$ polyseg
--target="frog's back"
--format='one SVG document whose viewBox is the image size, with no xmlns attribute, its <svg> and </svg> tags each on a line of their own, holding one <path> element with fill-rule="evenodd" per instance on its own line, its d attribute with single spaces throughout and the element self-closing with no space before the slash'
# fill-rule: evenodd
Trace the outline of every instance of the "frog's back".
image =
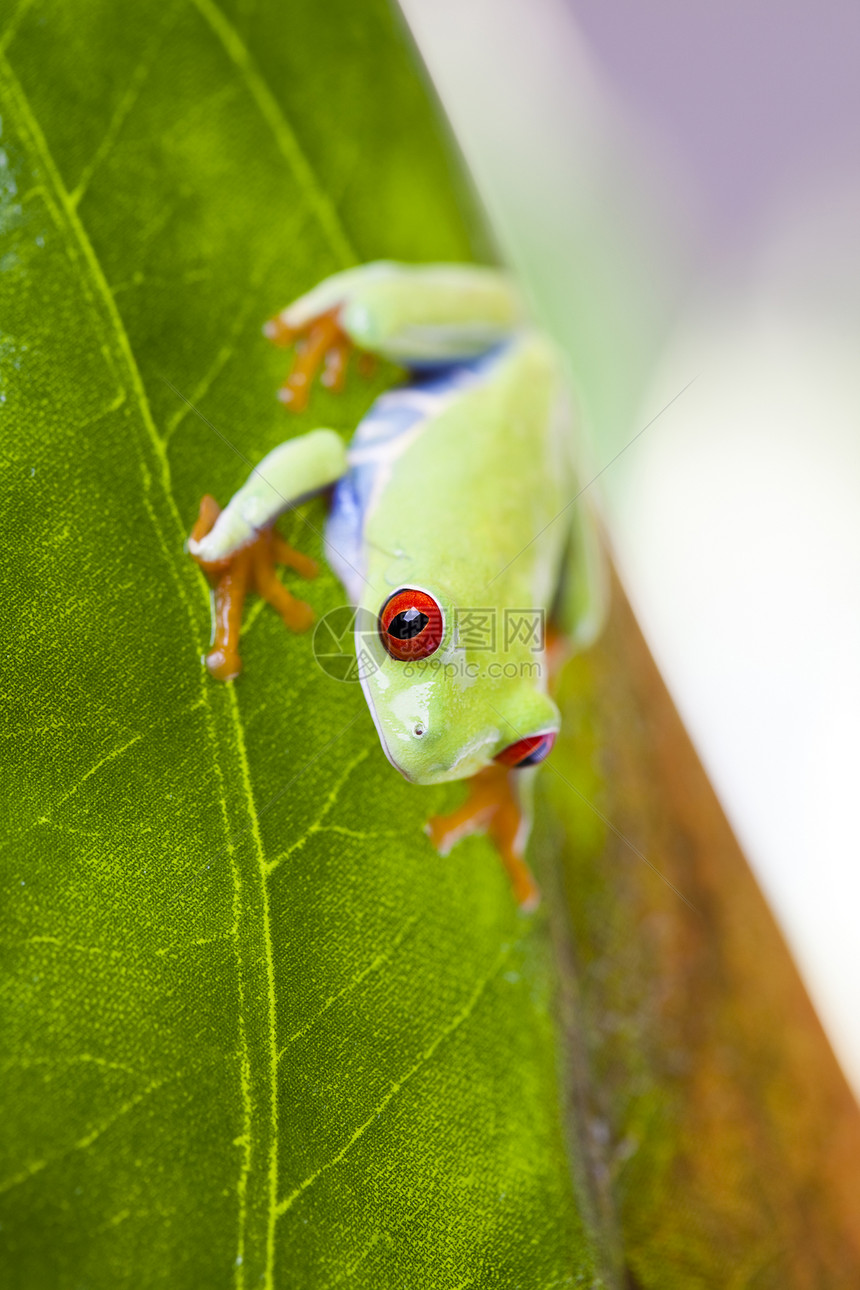
<svg viewBox="0 0 860 1290">
<path fill-rule="evenodd" d="M 573 483 L 570 417 L 554 349 L 535 333 L 525 333 L 475 359 L 415 374 L 410 382 L 380 397 L 360 424 L 348 451 L 349 471 L 336 487 L 328 527 L 328 555 L 356 604 L 361 596 L 361 574 L 369 576 L 368 562 L 385 564 L 384 582 L 406 582 L 416 553 L 435 565 L 437 579 L 447 570 L 458 587 L 479 589 L 491 562 L 494 573 L 536 535 L 568 499 Z M 528 561 L 517 572 L 527 577 Z"/>
</svg>

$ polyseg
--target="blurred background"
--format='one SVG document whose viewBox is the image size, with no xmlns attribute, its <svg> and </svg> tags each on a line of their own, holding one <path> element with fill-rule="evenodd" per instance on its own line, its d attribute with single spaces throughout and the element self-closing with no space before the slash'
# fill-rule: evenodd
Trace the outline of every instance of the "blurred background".
<svg viewBox="0 0 860 1290">
<path fill-rule="evenodd" d="M 848 0 L 729 0 L 712 7 L 628 0 L 400 0 L 491 219 L 503 254 L 518 269 L 539 314 L 569 352 L 591 434 L 592 453 L 617 562 L 645 634 L 738 836 L 782 926 L 847 1076 L 860 1093 L 860 853 L 854 830 L 860 791 L 860 160 L 860 7 Z"/>
</svg>

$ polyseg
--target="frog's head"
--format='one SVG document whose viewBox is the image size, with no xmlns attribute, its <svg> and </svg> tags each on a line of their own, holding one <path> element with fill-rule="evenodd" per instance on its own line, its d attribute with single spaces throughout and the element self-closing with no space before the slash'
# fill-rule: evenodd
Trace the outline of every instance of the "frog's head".
<svg viewBox="0 0 860 1290">
<path fill-rule="evenodd" d="M 386 599 L 374 619 L 364 615 L 365 628 L 356 635 L 362 686 L 383 747 L 390 762 L 410 781 L 426 785 L 469 777 L 496 761 L 514 768 L 537 764 L 550 752 L 560 721 L 558 710 L 543 689 L 542 660 L 533 654 L 505 658 L 468 648 L 457 637 L 456 616 L 451 598 L 437 589 L 411 587 L 399 589 Z"/>
</svg>

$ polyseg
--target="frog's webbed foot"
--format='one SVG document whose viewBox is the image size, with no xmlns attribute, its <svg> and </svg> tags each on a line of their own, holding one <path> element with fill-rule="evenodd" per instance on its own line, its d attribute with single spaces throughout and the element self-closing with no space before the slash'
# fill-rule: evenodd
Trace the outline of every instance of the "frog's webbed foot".
<svg viewBox="0 0 860 1290">
<path fill-rule="evenodd" d="M 440 853 L 445 856 L 458 841 L 474 832 L 484 832 L 491 837 L 507 870 L 519 906 L 525 913 L 536 908 L 540 899 L 539 890 L 524 858 L 525 829 L 523 815 L 514 787 L 513 776 L 518 773 L 500 765 L 486 768 L 468 781 L 468 797 L 461 807 L 447 815 L 430 817 L 425 829 Z"/>
<path fill-rule="evenodd" d="M 192 556 L 204 571 L 215 589 L 215 638 L 205 661 L 209 670 L 216 679 L 227 681 L 237 676 L 242 666 L 238 648 L 244 603 L 248 590 L 255 590 L 276 609 L 287 627 L 298 632 L 306 630 L 315 621 L 311 606 L 293 596 L 279 581 L 275 571 L 277 564 L 286 564 L 306 579 L 315 577 L 318 571 L 317 562 L 292 548 L 270 525 L 258 533 L 252 540 L 224 559 L 208 561 Z M 209 494 L 201 499 L 199 514 L 191 533 L 192 540 L 199 541 L 211 530 L 221 511 L 217 503 Z"/>
<path fill-rule="evenodd" d="M 307 403 L 312 381 L 322 366 L 321 384 L 340 393 L 344 387 L 349 359 L 356 346 L 340 325 L 339 318 L 342 306 L 338 305 L 317 314 L 300 326 L 289 326 L 282 313 L 264 324 L 264 334 L 277 346 L 286 348 L 295 345 L 296 354 L 293 366 L 284 384 L 278 392 L 278 396 L 291 410 L 302 411 Z M 362 352 L 359 362 L 359 371 L 364 375 L 372 373 L 373 357 Z"/>
</svg>

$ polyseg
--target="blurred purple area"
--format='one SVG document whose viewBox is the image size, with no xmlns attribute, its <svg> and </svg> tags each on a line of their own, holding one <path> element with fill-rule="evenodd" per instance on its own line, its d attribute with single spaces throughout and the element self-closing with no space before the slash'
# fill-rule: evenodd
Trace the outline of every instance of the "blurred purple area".
<svg viewBox="0 0 860 1290">
<path fill-rule="evenodd" d="M 644 632 L 765 891 L 774 904 L 854 1087 L 860 1092 L 860 962 L 857 951 L 856 795 L 860 717 L 860 363 L 860 255 L 860 0 L 727 0 L 714 4 L 581 0 L 402 0 L 510 261 L 530 287 L 548 325 L 572 357 L 582 404 L 594 430 L 595 459 L 613 465 L 599 479 L 616 557 Z"/>
<path fill-rule="evenodd" d="M 710 5 L 653 0 L 644 6 L 637 0 L 566 0 L 579 28 L 625 107 L 662 135 L 698 188 L 706 234 L 715 244 L 737 249 L 753 238 L 783 194 L 841 174 L 860 178 L 860 1 L 844 0 L 726 0 Z"/>
</svg>

